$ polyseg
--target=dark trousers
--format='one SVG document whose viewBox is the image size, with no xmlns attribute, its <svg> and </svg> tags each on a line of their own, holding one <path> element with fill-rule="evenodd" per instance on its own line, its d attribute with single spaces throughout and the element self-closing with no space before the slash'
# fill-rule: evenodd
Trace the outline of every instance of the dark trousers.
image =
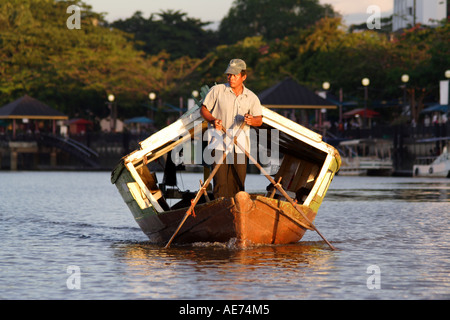
<svg viewBox="0 0 450 320">
<path fill-rule="evenodd" d="M 238 156 L 234 152 L 228 155 L 229 159 L 234 159 L 231 161 L 226 161 L 225 163 L 221 164 L 213 179 L 213 186 L 214 184 L 213 192 L 215 199 L 222 197 L 234 197 L 235 194 L 240 191 L 244 191 L 245 187 L 245 182 L 247 167 L 248 158 L 242 155 L 239 155 L 240 164 L 238 161 Z M 245 163 L 242 163 L 243 158 Z"/>
</svg>

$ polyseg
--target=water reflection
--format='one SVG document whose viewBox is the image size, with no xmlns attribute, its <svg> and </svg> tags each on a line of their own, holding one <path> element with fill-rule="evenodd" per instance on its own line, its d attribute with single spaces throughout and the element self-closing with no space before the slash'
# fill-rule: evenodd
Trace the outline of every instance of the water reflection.
<svg viewBox="0 0 450 320">
<path fill-rule="evenodd" d="M 125 259 L 130 265 L 146 265 L 158 258 L 166 259 L 172 263 L 176 263 L 179 260 L 184 262 L 186 259 L 200 267 L 207 267 L 209 264 L 215 267 L 219 264 L 239 264 L 249 266 L 255 265 L 259 266 L 264 265 L 270 265 L 277 261 L 277 267 L 297 267 L 300 265 L 311 265 L 319 263 L 330 256 L 329 251 L 324 243 L 312 241 L 289 245 L 265 245 L 242 248 L 231 242 L 225 243 L 198 243 L 191 245 L 180 245 L 165 249 L 160 246 L 148 243 L 126 243 L 116 245 L 120 257 Z"/>
<path fill-rule="evenodd" d="M 293 245 L 238 248 L 234 243 L 221 244 L 215 243 L 175 246 L 167 249 L 147 243 L 147 238 L 137 225 L 124 202 L 109 181 L 109 173 L 95 172 L 18 172 L 14 173 L 0 173 L 0 238 L 2 245 L 0 252 L 0 298 L 17 299 L 251 299 L 259 300 L 272 299 L 450 299 L 449 267 L 450 263 L 449 201 L 450 179 L 367 177 L 335 177 L 315 221 L 316 226 L 340 251 L 331 251 L 315 232 L 307 232 L 301 243 Z M 82 290 L 67 290 L 67 265 L 80 266 L 82 274 Z M 381 290 L 367 289 L 367 266 L 376 265 L 381 268 Z M 191 174 L 183 178 L 186 188 L 194 190 L 202 176 Z M 248 180 L 256 189 L 268 184 L 264 176 L 249 176 Z"/>
<path fill-rule="evenodd" d="M 411 202 L 445 202 L 450 201 L 450 181 L 440 182 L 425 182 L 421 181 L 415 182 L 414 181 L 401 183 L 390 183 L 374 181 L 361 188 L 332 188 L 328 191 L 326 200 L 351 201 L 368 201 L 391 200 L 395 200 Z"/>
<path fill-rule="evenodd" d="M 421 202 L 425 201 L 430 202 L 441 202 L 450 201 L 450 190 L 434 189 L 393 189 L 389 190 L 383 189 L 361 189 L 359 190 L 345 189 L 343 190 L 332 190 L 328 192 L 326 200 L 334 201 L 370 201 L 391 200 L 395 200 L 413 202 Z"/>
<path fill-rule="evenodd" d="M 210 298 L 223 299 L 246 299 L 250 296 L 262 299 L 269 298 L 306 298 L 305 293 L 301 291 L 294 293 L 295 287 L 303 282 L 309 282 L 322 277 L 326 277 L 332 270 L 334 253 L 328 249 L 324 243 L 311 241 L 292 245 L 274 246 L 258 246 L 243 248 L 239 248 L 229 243 L 204 243 L 187 246 L 174 246 L 168 249 L 146 243 L 123 243 L 115 245 L 116 257 L 127 265 L 136 278 L 130 280 L 133 292 L 148 298 L 169 298 L 186 299 L 204 297 L 203 293 L 208 291 Z M 252 291 L 253 283 L 257 283 L 261 291 L 257 293 Z"/>
</svg>

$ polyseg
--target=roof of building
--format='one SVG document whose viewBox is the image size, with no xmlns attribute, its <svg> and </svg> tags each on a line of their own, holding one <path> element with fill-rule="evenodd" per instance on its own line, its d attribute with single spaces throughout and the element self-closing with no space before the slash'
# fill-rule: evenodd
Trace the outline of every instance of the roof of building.
<svg viewBox="0 0 450 320">
<path fill-rule="evenodd" d="M 331 102 L 321 97 L 314 92 L 299 84 L 291 78 L 286 78 L 275 85 L 265 90 L 258 95 L 262 105 L 268 108 L 279 108 L 322 109 L 322 108 L 333 109 L 337 108 L 337 106 Z"/>
<path fill-rule="evenodd" d="M 60 120 L 64 120 L 69 118 L 61 112 L 50 107 L 44 103 L 38 100 L 27 95 L 26 95 L 0 108 L 0 119 L 22 119 L 26 118 L 31 119 L 39 119 Z"/>
</svg>

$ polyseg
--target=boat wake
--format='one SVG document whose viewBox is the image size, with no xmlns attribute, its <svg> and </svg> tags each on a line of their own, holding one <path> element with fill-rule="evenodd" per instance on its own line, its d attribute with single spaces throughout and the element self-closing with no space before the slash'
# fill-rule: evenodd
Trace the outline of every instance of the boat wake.
<svg viewBox="0 0 450 320">
<path fill-rule="evenodd" d="M 199 248 L 205 247 L 209 247 L 211 248 L 215 247 L 225 249 L 250 249 L 262 246 L 267 246 L 267 243 L 266 245 L 260 244 L 256 244 L 248 240 L 243 240 L 235 238 L 232 238 L 226 242 L 196 242 L 191 244 L 191 246 Z"/>
</svg>

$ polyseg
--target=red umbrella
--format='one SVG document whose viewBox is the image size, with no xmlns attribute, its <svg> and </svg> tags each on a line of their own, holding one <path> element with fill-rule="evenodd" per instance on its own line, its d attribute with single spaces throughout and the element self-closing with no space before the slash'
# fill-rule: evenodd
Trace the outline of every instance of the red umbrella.
<svg viewBox="0 0 450 320">
<path fill-rule="evenodd" d="M 373 118 L 380 115 L 379 113 L 371 109 L 359 108 L 360 109 L 356 109 L 346 112 L 343 114 L 344 118 L 350 118 L 354 116 L 358 115 L 364 118 Z"/>
<path fill-rule="evenodd" d="M 84 132 L 86 132 L 93 127 L 93 122 L 90 121 L 82 118 L 76 118 L 68 121 L 69 129 L 71 134 L 78 134 Z"/>
</svg>

